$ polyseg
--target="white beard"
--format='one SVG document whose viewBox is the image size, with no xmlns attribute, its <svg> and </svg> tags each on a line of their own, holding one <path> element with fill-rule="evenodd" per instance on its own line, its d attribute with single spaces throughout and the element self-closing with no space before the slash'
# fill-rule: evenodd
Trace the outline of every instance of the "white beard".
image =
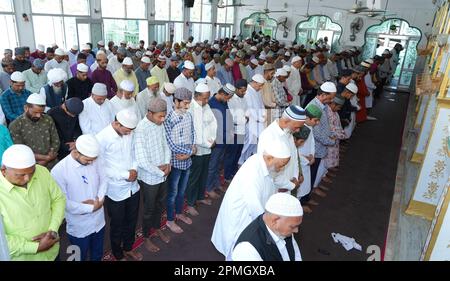
<svg viewBox="0 0 450 281">
<path fill-rule="evenodd" d="M 62 87 L 58 87 L 52 86 L 52 88 L 55 94 L 59 94 L 58 95 L 62 93 Z"/>
<path fill-rule="evenodd" d="M 134 105 L 134 101 L 133 98 L 126 100 L 128 99 L 122 98 L 120 100 L 119 98 L 119 103 L 120 107 L 124 109 L 127 108 L 132 107 Z"/>
</svg>

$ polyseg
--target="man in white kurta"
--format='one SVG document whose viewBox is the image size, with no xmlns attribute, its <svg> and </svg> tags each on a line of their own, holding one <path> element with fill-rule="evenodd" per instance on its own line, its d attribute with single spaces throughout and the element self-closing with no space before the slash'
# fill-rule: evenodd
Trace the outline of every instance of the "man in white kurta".
<svg viewBox="0 0 450 281">
<path fill-rule="evenodd" d="M 172 84 L 174 83 L 165 82 L 164 85 L 163 89 L 160 92 L 160 97 L 167 102 L 167 114 L 174 110 L 174 106 L 173 95 L 176 89 L 176 87 Z"/>
<path fill-rule="evenodd" d="M 291 71 L 286 83 L 288 91 L 292 96 L 293 98 L 292 104 L 294 104 L 300 106 L 301 102 L 300 101 L 300 96 L 303 92 L 302 88 L 300 72 L 300 68 L 302 67 L 303 63 L 302 57 L 296 56 L 292 59 Z"/>
<path fill-rule="evenodd" d="M 218 93 L 218 91 L 222 88 L 222 84 L 219 79 L 219 78 L 216 77 L 216 71 L 213 60 L 204 66 L 207 72 L 206 78 L 202 79 L 198 79 L 195 84 L 203 83 L 207 84 L 210 89 L 210 91 L 211 97 Z"/>
<path fill-rule="evenodd" d="M 266 81 L 263 76 L 259 74 L 255 74 L 252 78 L 252 82 L 250 82 L 247 88 L 247 91 L 244 97 L 247 104 L 248 111 L 247 111 L 249 119 L 246 128 L 244 145 L 241 156 L 238 163 L 241 165 L 252 155 L 256 153 L 258 140 L 260 133 L 264 130 L 266 121 L 266 112 L 263 101 L 262 96 L 262 89 Z"/>
<path fill-rule="evenodd" d="M 258 145 L 258 153 L 261 154 L 268 146 L 272 145 L 274 139 L 282 143 L 290 149 L 290 160 L 283 171 L 274 181 L 276 187 L 278 188 L 280 192 L 287 192 L 299 186 L 299 172 L 301 167 L 299 167 L 297 147 L 295 145 L 294 139 L 292 134 L 300 130 L 300 128 L 304 125 L 306 118 L 306 112 L 300 106 L 292 105 L 286 109 L 280 119 L 273 122 L 260 134 Z"/>
<path fill-rule="evenodd" d="M 157 60 L 157 65 L 156 65 L 152 68 L 150 72 L 152 76 L 157 78 L 159 83 L 159 90 L 162 90 L 164 83 L 166 83 L 170 82 L 169 79 L 167 72 L 166 65 L 166 58 L 162 55 L 160 55 Z"/>
<path fill-rule="evenodd" d="M 58 68 L 62 69 L 66 73 L 68 78 L 72 78 L 72 72 L 70 71 L 70 67 L 69 63 L 65 60 L 64 61 L 65 52 L 63 49 L 59 48 L 55 50 L 55 57 L 51 60 L 46 62 L 44 66 L 44 70 L 48 73 L 51 69 Z"/>
<path fill-rule="evenodd" d="M 290 150 L 283 144 L 274 140 L 273 145 L 268 147 L 264 154 L 255 154 L 248 159 L 239 170 L 233 179 L 224 197 L 215 223 L 211 240 L 217 250 L 225 256 L 227 260 L 231 260 L 231 254 L 235 243 L 241 232 L 255 219 L 264 212 L 264 206 L 270 196 L 276 193 L 277 189 L 274 185 L 273 180 L 289 161 Z"/>
<path fill-rule="evenodd" d="M 91 96 L 83 101 L 84 107 L 83 111 L 79 114 L 79 121 L 81 129 L 84 134 L 96 134 L 106 127 L 113 121 L 115 116 L 113 107 L 110 101 L 106 98 L 107 94 L 107 89 L 105 84 L 97 83 L 93 85 Z"/>
<path fill-rule="evenodd" d="M 194 93 L 195 89 L 195 83 L 192 77 L 193 77 L 195 68 L 194 64 L 190 61 L 185 61 L 184 67 L 182 73 L 175 79 L 173 84 L 174 84 L 177 89 L 180 88 L 184 88 L 188 89 L 191 93 Z"/>
<path fill-rule="evenodd" d="M 67 156 L 63 159 L 51 170 L 51 174 L 58 184 L 66 197 L 66 210 L 65 214 L 66 222 L 66 231 L 69 236 L 71 244 L 79 246 L 81 253 L 81 260 L 86 261 L 89 252 L 91 261 L 101 261 L 103 254 L 103 249 L 105 218 L 103 205 L 107 187 L 106 177 L 103 168 L 97 159 L 99 152 L 99 145 L 96 139 L 93 135 L 82 135 L 76 141 L 74 150 Z"/>
<path fill-rule="evenodd" d="M 119 88 L 117 93 L 110 101 L 114 109 L 114 114 L 116 114 L 120 111 L 124 109 L 128 109 L 135 112 L 136 114 L 138 111 L 138 107 L 137 107 L 135 99 L 133 97 L 135 86 L 131 81 L 127 80 L 124 80 L 120 83 Z"/>
</svg>

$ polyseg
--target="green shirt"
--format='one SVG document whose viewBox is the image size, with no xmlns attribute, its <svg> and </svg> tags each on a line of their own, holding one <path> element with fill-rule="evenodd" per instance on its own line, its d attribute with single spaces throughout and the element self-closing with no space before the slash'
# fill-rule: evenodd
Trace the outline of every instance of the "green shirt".
<svg viewBox="0 0 450 281">
<path fill-rule="evenodd" d="M 60 145 L 60 140 L 53 119 L 47 115 L 42 116 L 39 121 L 35 122 L 28 118 L 25 113 L 24 113 L 10 124 L 10 131 L 14 144 L 23 144 L 29 146 L 34 153 L 47 155 L 52 148 L 54 152 L 58 152 Z M 57 160 L 56 159 L 47 165 L 47 168 L 51 169 L 56 164 Z"/>
<path fill-rule="evenodd" d="M 25 83 L 25 85 L 26 89 L 30 91 L 32 93 L 39 93 L 40 89 L 47 84 L 47 80 L 48 81 L 46 72 L 44 70 L 39 74 L 34 73 L 32 69 L 31 68 L 21 73 L 24 75 Z"/>
<path fill-rule="evenodd" d="M 49 231 L 58 231 L 64 217 L 64 212 L 66 199 L 60 188 L 51 176 L 48 170 L 40 165 L 36 165 L 36 169 L 34 174 L 26 188 L 18 187 L 8 182 L 4 176 L 0 173 L 0 214 L 2 217 L 9 249 L 11 260 L 24 261 L 53 261 L 59 253 L 59 242 L 48 250 L 43 252 L 37 253 L 39 242 L 32 242 L 32 238 L 42 233 Z"/>
</svg>

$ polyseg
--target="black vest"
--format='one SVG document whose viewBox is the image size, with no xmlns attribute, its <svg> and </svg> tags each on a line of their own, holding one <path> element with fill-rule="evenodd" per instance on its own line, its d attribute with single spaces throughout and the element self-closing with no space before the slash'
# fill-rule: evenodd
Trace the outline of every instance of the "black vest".
<svg viewBox="0 0 450 281">
<path fill-rule="evenodd" d="M 53 87 L 52 86 L 47 84 L 48 85 L 44 86 L 45 91 L 46 95 L 46 105 L 50 108 L 57 107 L 55 106 L 60 106 L 65 100 L 65 96 L 67 91 L 67 87 L 65 83 L 64 82 L 62 89 L 61 94 L 57 94 L 53 91 Z"/>
<path fill-rule="evenodd" d="M 269 232 L 263 220 L 263 213 L 258 218 L 248 225 L 240 235 L 235 245 L 239 244 L 241 242 L 249 242 L 257 251 L 261 257 L 263 261 L 283 261 L 282 257 L 275 242 Z M 291 261 L 295 261 L 295 254 L 293 251 L 289 254 Z M 291 239 L 289 239 L 289 243 L 293 243 Z"/>
</svg>

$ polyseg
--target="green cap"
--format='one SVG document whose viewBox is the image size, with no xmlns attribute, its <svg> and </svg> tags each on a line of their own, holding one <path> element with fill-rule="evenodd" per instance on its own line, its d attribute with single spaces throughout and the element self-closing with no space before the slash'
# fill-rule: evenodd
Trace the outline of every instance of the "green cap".
<svg viewBox="0 0 450 281">
<path fill-rule="evenodd" d="M 302 126 L 299 131 L 294 133 L 293 136 L 295 140 L 301 139 L 305 140 L 307 139 L 309 135 L 311 130 L 306 126 Z"/>
<path fill-rule="evenodd" d="M 322 110 L 317 106 L 313 104 L 309 104 L 306 108 L 306 113 L 307 117 L 312 118 L 316 118 L 320 119 L 322 115 Z"/>
</svg>

